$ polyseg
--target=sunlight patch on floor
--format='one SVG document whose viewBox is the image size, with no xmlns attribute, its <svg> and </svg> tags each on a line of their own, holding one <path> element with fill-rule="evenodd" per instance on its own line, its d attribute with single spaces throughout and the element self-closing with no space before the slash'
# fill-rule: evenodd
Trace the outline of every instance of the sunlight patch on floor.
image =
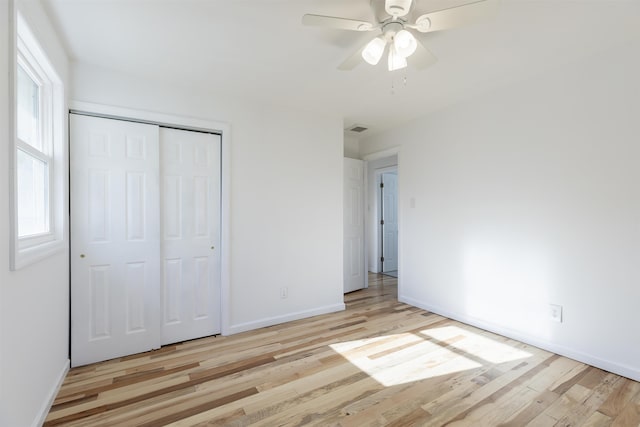
<svg viewBox="0 0 640 427">
<path fill-rule="evenodd" d="M 505 343 L 503 343 L 485 336 L 471 332 L 456 326 L 447 326 L 438 328 L 424 330 L 419 333 L 422 335 L 443 342 L 447 342 L 459 336 L 463 335 L 465 339 L 450 343 L 451 347 L 493 364 L 504 363 L 520 359 L 530 358 L 532 354 Z"/>
<path fill-rule="evenodd" d="M 396 334 L 332 344 L 330 347 L 354 365 L 384 386 L 389 387 L 478 368 L 488 365 L 498 364 L 531 357 L 531 354 L 522 350 L 455 326 L 422 330 L 419 334 L 409 333 Z"/>
</svg>

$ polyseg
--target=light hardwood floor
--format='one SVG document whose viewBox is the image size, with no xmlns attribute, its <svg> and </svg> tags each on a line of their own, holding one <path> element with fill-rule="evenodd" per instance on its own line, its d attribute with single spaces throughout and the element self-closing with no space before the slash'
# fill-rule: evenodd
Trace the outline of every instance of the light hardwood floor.
<svg viewBox="0 0 640 427">
<path fill-rule="evenodd" d="M 212 337 L 164 347 L 156 351 L 73 369 L 69 373 L 44 425 L 123 426 L 197 425 L 264 426 L 330 425 L 351 426 L 442 426 L 638 426 L 640 422 L 640 383 L 589 366 L 398 302 L 395 278 L 372 274 L 369 289 L 345 295 L 346 311 L 312 318 L 227 337 Z"/>
</svg>

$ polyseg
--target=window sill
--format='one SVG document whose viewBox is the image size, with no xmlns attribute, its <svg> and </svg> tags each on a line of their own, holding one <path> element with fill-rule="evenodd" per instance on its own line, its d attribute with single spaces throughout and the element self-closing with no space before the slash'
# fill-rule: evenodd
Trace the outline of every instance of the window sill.
<svg viewBox="0 0 640 427">
<path fill-rule="evenodd" d="M 65 241 L 57 240 L 52 241 L 35 246 L 13 251 L 14 255 L 11 264 L 11 270 L 15 271 L 36 263 L 52 256 L 67 249 L 67 245 Z"/>
</svg>

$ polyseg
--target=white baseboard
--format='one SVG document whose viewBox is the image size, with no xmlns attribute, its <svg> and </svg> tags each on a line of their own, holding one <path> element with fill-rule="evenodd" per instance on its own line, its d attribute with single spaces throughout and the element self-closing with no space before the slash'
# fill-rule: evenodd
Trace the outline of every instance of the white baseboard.
<svg viewBox="0 0 640 427">
<path fill-rule="evenodd" d="M 35 418 L 33 426 L 42 426 L 44 423 L 48 414 L 59 391 L 70 368 L 70 361 L 68 358 L 64 363 L 62 368 L 58 376 L 56 383 L 52 389 L 50 390 L 48 399 L 45 401 L 36 418 Z"/>
<path fill-rule="evenodd" d="M 520 341 L 525 343 L 557 354 L 625 377 L 636 381 L 640 381 L 640 370 L 637 368 L 607 360 L 567 347 L 532 336 L 513 329 L 462 314 L 449 311 L 440 307 L 434 306 L 412 298 L 399 295 L 398 300 L 402 302 L 425 310 L 457 321 L 513 339 Z"/>
<path fill-rule="evenodd" d="M 272 326 L 278 324 L 310 317 L 325 314 L 341 311 L 345 311 L 345 304 L 343 303 L 320 307 L 309 310 L 295 312 L 284 315 L 260 319 L 259 320 L 232 325 L 228 329 L 226 335 L 231 335 L 264 327 Z"/>
</svg>

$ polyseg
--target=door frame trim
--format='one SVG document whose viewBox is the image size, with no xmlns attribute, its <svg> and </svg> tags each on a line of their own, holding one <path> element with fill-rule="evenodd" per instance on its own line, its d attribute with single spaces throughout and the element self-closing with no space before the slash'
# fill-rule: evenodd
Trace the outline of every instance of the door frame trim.
<svg viewBox="0 0 640 427">
<path fill-rule="evenodd" d="M 231 163 L 231 125 L 225 122 L 154 112 L 74 100 L 70 100 L 69 105 L 70 112 L 106 118 L 127 120 L 186 130 L 214 133 L 221 135 L 221 223 L 220 235 L 221 289 L 220 302 L 221 335 L 229 335 L 230 314 L 230 205 L 231 173 L 230 169 Z"/>
<path fill-rule="evenodd" d="M 379 259 L 384 256 L 383 243 L 382 227 L 377 227 L 377 239 L 378 255 L 377 260 L 379 273 L 383 273 L 383 262 Z M 398 165 L 394 165 L 375 169 L 375 175 L 376 183 L 381 182 L 382 176 L 384 173 L 395 172 L 398 176 Z M 376 214 L 377 220 L 384 219 L 382 216 L 383 206 L 384 201 L 382 200 L 380 192 L 376 192 Z M 399 202 L 396 187 L 396 219 L 398 219 L 398 214 L 397 216 Z"/>
<path fill-rule="evenodd" d="M 365 188 L 369 187 L 368 176 L 368 172 L 370 168 L 369 162 L 376 160 L 397 155 L 398 191 L 398 272 L 403 271 L 402 260 L 403 260 L 402 249 L 402 237 L 404 233 L 403 228 L 403 207 L 401 201 L 403 196 L 400 184 L 401 180 L 401 173 L 402 155 L 401 148 L 399 145 L 378 151 L 375 151 L 361 157 L 365 162 Z M 368 232 L 365 232 L 365 264 L 367 269 L 369 269 L 368 256 L 368 249 L 369 245 Z M 402 293 L 403 275 L 399 274 L 397 281 L 398 285 L 398 297 L 400 300 Z M 365 190 L 365 207 L 369 206 L 370 201 L 368 196 L 369 192 Z M 369 230 L 370 224 L 367 216 L 365 219 L 365 230 Z"/>
</svg>

